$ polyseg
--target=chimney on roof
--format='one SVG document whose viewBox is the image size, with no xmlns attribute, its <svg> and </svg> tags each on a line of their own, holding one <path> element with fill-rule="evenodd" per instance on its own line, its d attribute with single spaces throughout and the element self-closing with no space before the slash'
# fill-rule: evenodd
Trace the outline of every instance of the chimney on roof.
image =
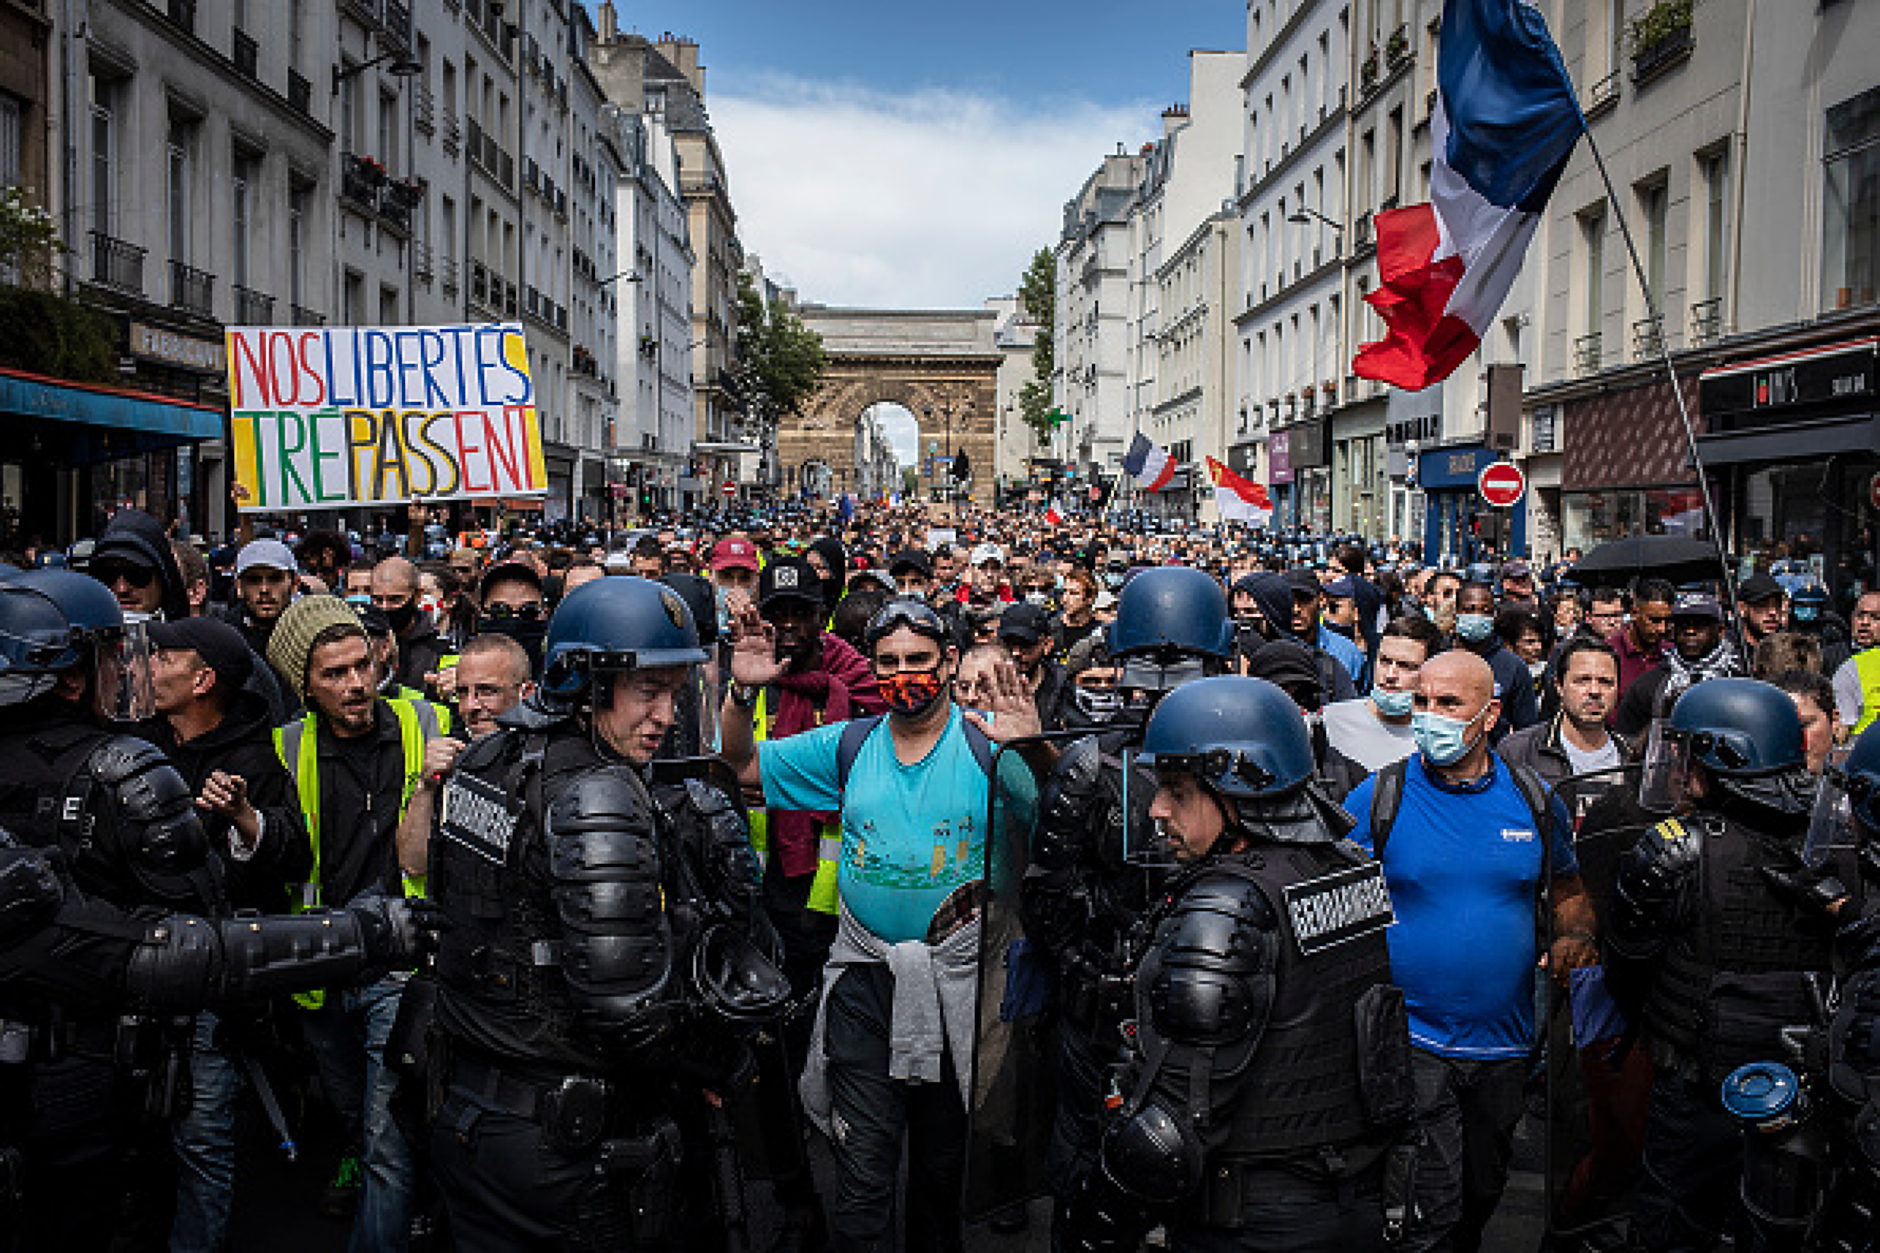
<svg viewBox="0 0 1880 1253">
<path fill-rule="evenodd" d="M 705 94 L 704 72 L 699 63 L 698 44 L 693 40 L 666 32 L 658 43 L 658 50 L 685 78 L 699 96 L 703 98 Z"/>
<path fill-rule="evenodd" d="M 617 10 L 612 0 L 602 0 L 599 9 L 599 38 L 601 42 L 610 44 L 618 40 L 619 32 Z"/>
</svg>

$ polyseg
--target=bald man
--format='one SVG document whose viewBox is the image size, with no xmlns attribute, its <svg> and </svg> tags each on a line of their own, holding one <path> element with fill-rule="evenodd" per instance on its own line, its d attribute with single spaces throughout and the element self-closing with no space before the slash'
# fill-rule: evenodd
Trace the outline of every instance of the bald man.
<svg viewBox="0 0 1880 1253">
<path fill-rule="evenodd" d="M 370 595 L 373 604 L 385 611 L 397 636 L 399 656 L 397 683 L 421 691 L 431 691 L 441 658 L 452 651 L 439 634 L 432 614 L 419 605 L 419 574 L 415 565 L 407 559 L 395 556 L 382 560 L 372 571 Z"/>
<path fill-rule="evenodd" d="M 1359 826 L 1352 836 L 1381 863 L 1397 919 L 1389 934 L 1393 977 L 1405 993 L 1410 1019 L 1418 1118 L 1426 1140 L 1415 1175 L 1416 1214 L 1403 1250 L 1475 1253 L 1507 1180 L 1535 1023 L 1533 973 L 1539 963 L 1564 987 L 1570 970 L 1597 962 L 1593 913 L 1581 883 L 1566 809 L 1529 770 L 1504 763 L 1490 747 L 1489 733 L 1500 712 L 1490 665 L 1466 649 L 1431 656 L 1420 671 L 1411 720 L 1417 752 L 1360 784 L 1344 802 Z M 1535 902 L 1549 890 L 1558 940 L 1544 957 L 1536 937 Z"/>
</svg>

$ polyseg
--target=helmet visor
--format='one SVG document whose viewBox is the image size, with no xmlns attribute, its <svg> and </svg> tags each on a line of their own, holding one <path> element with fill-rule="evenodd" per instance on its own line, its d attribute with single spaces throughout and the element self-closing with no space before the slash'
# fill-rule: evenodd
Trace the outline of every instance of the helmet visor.
<svg viewBox="0 0 1880 1253">
<path fill-rule="evenodd" d="M 1123 858 L 1125 864 L 1162 874 L 1178 864 L 1169 831 L 1161 820 L 1150 817 L 1150 809 L 1159 785 L 1150 759 L 1143 756 L 1140 749 L 1130 748 L 1122 752 L 1121 799 Z"/>
<path fill-rule="evenodd" d="M 1861 838 L 1855 814 L 1856 800 L 1864 800 L 1873 790 L 1865 777 L 1849 777 L 1844 768 L 1850 749 L 1845 747 L 1832 750 L 1820 781 L 1802 854 L 1804 864 L 1812 870 L 1819 870 L 1836 851 L 1859 849 Z"/>
<path fill-rule="evenodd" d="M 95 707 L 101 717 L 114 722 L 141 722 L 156 715 L 152 663 L 153 651 L 143 622 L 126 622 L 122 632 L 99 640 L 96 646 Z"/>
<path fill-rule="evenodd" d="M 1689 767 L 1690 741 L 1684 734 L 1672 727 L 1669 720 L 1661 718 L 1651 722 L 1641 768 L 1638 795 L 1638 804 L 1650 813 L 1673 813 L 1684 800 Z"/>
</svg>

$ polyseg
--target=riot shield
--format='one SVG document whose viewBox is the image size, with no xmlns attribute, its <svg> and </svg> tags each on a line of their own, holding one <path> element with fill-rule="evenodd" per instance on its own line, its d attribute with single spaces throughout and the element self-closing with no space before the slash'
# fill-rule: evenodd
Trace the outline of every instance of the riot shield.
<svg viewBox="0 0 1880 1253">
<path fill-rule="evenodd" d="M 1558 1237 L 1596 1236 L 1604 1229 L 1622 1238 L 1639 1173 L 1652 1072 L 1648 1051 L 1606 995 L 1603 966 L 1573 971 L 1565 985 L 1546 974 L 1541 981 L 1539 1037 L 1546 1103 L 1543 1144 L 1549 1232 Z M 1664 815 L 1643 810 L 1638 803 L 1641 766 L 1631 765 L 1566 777 L 1550 789 L 1573 821 L 1573 846 L 1598 929 L 1605 925 L 1622 859 Z M 1553 896 L 1542 898 L 1548 952 L 1558 939 Z"/>
<path fill-rule="evenodd" d="M 711 755 L 657 759 L 650 764 L 650 776 L 654 785 L 682 784 L 689 779 L 697 779 L 720 791 L 735 804 L 739 804 L 742 791 L 735 771 L 723 757 Z"/>
<path fill-rule="evenodd" d="M 1057 749 L 1088 732 L 1053 732 L 1001 745 L 994 755 L 986 837 L 986 888 L 981 920 L 975 1042 L 968 1113 L 970 1126 L 964 1209 L 968 1222 L 1047 1193 L 1045 1165 L 1054 1108 L 1050 1043 L 1051 971 L 1042 951 L 1034 949 L 1026 937 L 1021 914 L 1020 885 L 1029 863 L 1042 795 Z"/>
</svg>

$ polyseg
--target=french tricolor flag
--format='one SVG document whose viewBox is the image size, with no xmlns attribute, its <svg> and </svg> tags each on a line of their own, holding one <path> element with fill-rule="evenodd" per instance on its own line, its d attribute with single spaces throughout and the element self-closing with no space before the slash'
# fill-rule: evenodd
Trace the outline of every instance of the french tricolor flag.
<svg viewBox="0 0 1880 1253">
<path fill-rule="evenodd" d="M 1176 468 L 1175 461 L 1169 453 L 1155 444 L 1144 435 L 1137 433 L 1124 457 L 1123 467 L 1138 483 L 1142 490 L 1149 492 L 1161 492 L 1172 479 Z"/>
<path fill-rule="evenodd" d="M 1353 360 L 1353 373 L 1413 391 L 1443 379 L 1476 350 L 1513 283 L 1544 208 L 1585 125 L 1570 79 L 1540 12 L 1525 0 L 1446 0 L 1439 44 L 1439 96 L 1432 123 L 1431 203 L 1381 212 L 1375 221 L 1380 287 L 1366 297 L 1388 326 L 1385 340 L 1365 345 Z"/>
</svg>

